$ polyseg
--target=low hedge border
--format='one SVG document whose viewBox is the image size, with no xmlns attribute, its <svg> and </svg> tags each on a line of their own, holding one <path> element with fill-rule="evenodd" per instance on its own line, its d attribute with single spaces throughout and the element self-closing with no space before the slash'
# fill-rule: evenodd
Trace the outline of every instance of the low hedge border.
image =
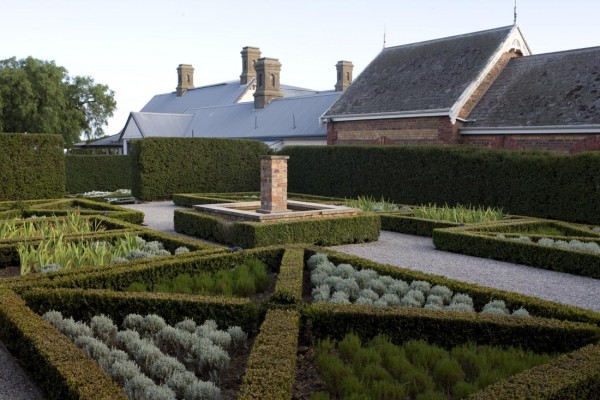
<svg viewBox="0 0 600 400">
<path fill-rule="evenodd" d="M 155 282 L 162 278 L 174 277 L 180 274 L 197 272 L 201 270 L 208 271 L 215 271 L 220 269 L 231 268 L 249 258 L 256 258 L 262 261 L 272 270 L 277 271 L 284 252 L 284 248 L 270 247 L 231 253 L 201 254 L 179 255 L 175 257 L 156 260 L 143 261 L 126 265 L 113 267 L 109 269 L 100 269 L 80 274 L 74 273 L 61 276 L 49 274 L 48 278 L 36 280 L 31 282 L 16 282 L 11 286 L 20 293 L 34 287 L 53 288 L 109 289 L 120 290 L 135 282 Z"/>
<path fill-rule="evenodd" d="M 538 228 L 556 228 L 562 230 L 568 236 L 581 237 L 600 238 L 600 232 L 595 232 L 585 225 L 571 223 L 562 221 L 548 220 L 536 218 L 525 218 L 521 217 L 521 219 L 492 222 L 465 227 L 464 230 L 482 233 L 513 233 L 516 235 L 526 235 L 532 237 L 553 237 L 557 235 L 551 235 L 529 234 L 527 230 L 534 230 Z"/>
<path fill-rule="evenodd" d="M 380 214 L 381 222 L 381 229 L 383 230 L 408 234 L 422 236 L 431 237 L 434 229 L 460 226 L 465 225 L 456 223 L 423 219 L 414 217 L 409 214 L 396 213 Z"/>
<path fill-rule="evenodd" d="M 33 215 L 41 216 L 46 215 L 66 215 L 69 209 L 74 208 L 80 208 L 79 212 L 83 215 L 94 215 L 99 214 L 139 225 L 143 223 L 144 219 L 143 212 L 114 205 L 89 199 L 76 198 L 78 199 L 65 199 L 51 200 L 40 204 L 36 204 L 27 209 L 23 209 L 21 213 L 23 217 L 29 217 Z"/>
<path fill-rule="evenodd" d="M 379 264 L 362 258 L 324 249 L 319 247 L 309 246 L 306 257 L 318 252 L 327 254 L 329 260 L 336 264 L 345 263 L 351 264 L 356 268 L 363 269 L 370 268 L 387 275 L 410 282 L 414 280 L 424 280 L 429 282 L 433 285 L 444 285 L 456 292 L 469 294 L 473 299 L 476 308 L 480 309 L 488 302 L 494 299 L 504 300 L 509 308 L 513 309 L 524 307 L 532 314 L 538 317 L 551 318 L 588 323 L 600 326 L 600 313 L 571 306 L 561 304 L 518 293 L 480 286 L 435 275 L 389 265 Z"/>
<path fill-rule="evenodd" d="M 600 345 L 589 345 L 578 350 L 561 356 L 550 362 L 525 371 L 509 378 L 495 383 L 471 395 L 468 399 L 477 400 L 496 400 L 529 399 L 568 400 L 595 399 L 600 391 Z"/>
<path fill-rule="evenodd" d="M 271 297 L 270 302 L 282 305 L 299 305 L 302 300 L 303 279 L 304 259 L 304 248 L 287 248 L 282 258 L 274 293 Z"/>
<path fill-rule="evenodd" d="M 354 216 L 298 220 L 281 222 L 232 222 L 225 219 L 190 210 L 175 210 L 174 219 L 175 232 L 198 237 L 204 239 L 232 245 L 240 246 L 244 248 L 301 243 L 308 243 L 328 246 L 342 244 L 375 241 L 379 238 L 380 224 L 379 216 L 372 214 L 362 214 Z"/>
<path fill-rule="evenodd" d="M 437 249 L 452 252 L 516 263 L 551 270 L 600 279 L 600 255 L 576 251 L 507 239 L 503 239 L 480 233 L 473 227 L 469 229 L 459 228 L 435 229 L 433 235 L 433 242 Z M 571 240 L 576 239 L 588 241 L 594 241 L 600 244 L 600 237 L 571 237 L 563 237 L 547 235 L 536 235 L 536 237 L 551 237 L 555 239 Z M 501 225 L 505 232 L 510 232 L 511 225 Z M 484 232 L 493 232 L 492 227 L 486 227 Z"/>
<path fill-rule="evenodd" d="M 253 399 L 268 400 L 276 400 L 291 399 L 293 394 L 293 386 L 295 377 L 298 346 L 299 320 L 299 313 L 294 310 L 269 310 L 266 315 L 261 327 L 248 360 L 246 370 L 237 400 L 249 400 Z"/>
<path fill-rule="evenodd" d="M 569 352 L 600 341 L 600 328 L 591 324 L 534 317 L 510 317 L 489 315 L 478 313 L 454 312 L 405 307 L 391 308 L 380 308 L 372 306 L 353 305 L 313 304 L 301 310 L 302 320 L 302 337 L 309 341 L 318 338 L 332 337 L 340 341 L 349 331 L 354 331 L 364 342 L 384 332 L 394 343 L 401 343 L 413 339 L 420 339 L 449 348 L 468 342 L 474 342 L 478 344 L 521 347 L 536 352 Z"/>
<path fill-rule="evenodd" d="M 259 316 L 258 309 L 249 299 L 205 296 L 198 296 L 143 292 L 121 292 L 93 289 L 57 289 L 35 288 L 24 293 L 23 298 L 29 307 L 40 315 L 51 310 L 61 311 L 77 320 L 89 320 L 94 316 L 100 314 L 108 315 L 116 321 L 122 321 L 128 314 L 135 313 L 144 315 L 152 313 L 161 315 L 169 324 L 174 324 L 188 317 L 198 321 L 214 319 L 220 327 L 238 325 L 248 333 L 255 332 Z"/>
<path fill-rule="evenodd" d="M 66 337 L 26 306 L 25 302 L 18 295 L 6 288 L 0 287 L 0 337 L 13 354 L 17 356 L 27 369 L 31 371 L 37 383 L 51 399 L 80 399 L 99 400 L 128 399 L 119 386 Z"/>
</svg>

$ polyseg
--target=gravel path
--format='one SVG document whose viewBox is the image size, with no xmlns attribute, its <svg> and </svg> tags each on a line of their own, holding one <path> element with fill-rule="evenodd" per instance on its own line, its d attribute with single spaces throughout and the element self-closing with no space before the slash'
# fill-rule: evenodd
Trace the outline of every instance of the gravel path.
<svg viewBox="0 0 600 400">
<path fill-rule="evenodd" d="M 45 398 L 33 381 L 24 371 L 8 351 L 2 342 L 0 342 L 0 400 L 41 400 Z"/>
</svg>

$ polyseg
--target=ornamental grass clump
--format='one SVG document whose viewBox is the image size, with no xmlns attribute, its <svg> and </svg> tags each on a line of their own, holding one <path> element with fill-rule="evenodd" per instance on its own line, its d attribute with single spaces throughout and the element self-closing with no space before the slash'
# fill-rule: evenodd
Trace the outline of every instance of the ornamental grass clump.
<svg viewBox="0 0 600 400">
<path fill-rule="evenodd" d="M 360 209 L 360 210 L 370 212 L 389 212 L 398 211 L 399 207 L 391 201 L 387 200 L 382 196 L 380 200 L 377 202 L 373 196 L 360 196 L 356 199 L 344 199 L 344 205 L 348 207 Z"/>
<path fill-rule="evenodd" d="M 17 219 L 13 219 L 0 221 L 0 239 L 22 239 L 62 235 L 85 234 L 103 231 L 106 229 L 99 221 L 88 218 L 82 217 L 78 211 L 68 212 L 65 217 L 60 217 L 54 216 L 50 217 L 30 219 L 21 221 Z"/>
<path fill-rule="evenodd" d="M 318 253 L 307 259 L 307 265 L 311 272 L 310 278 L 313 285 L 312 293 L 312 300 L 316 303 L 349 304 L 369 305 L 377 307 L 407 307 L 464 312 L 475 312 L 473 300 L 469 295 L 461 293 L 454 293 L 448 287 L 441 285 L 432 286 L 430 282 L 419 280 L 415 280 L 409 283 L 386 275 L 380 275 L 372 269 L 357 270 L 349 264 L 341 264 L 336 266 L 329 261 L 325 254 Z M 502 300 L 493 300 L 484 306 L 482 312 L 497 315 L 512 315 Z M 528 311 L 522 308 L 513 312 L 514 316 L 529 316 Z"/>
<path fill-rule="evenodd" d="M 440 207 L 433 204 L 425 206 L 411 207 L 411 211 L 414 217 L 438 221 L 446 221 L 456 223 L 475 223 L 506 220 L 509 216 L 497 208 L 477 206 L 467 206 L 459 205 L 452 207 L 445 205 Z"/>
<path fill-rule="evenodd" d="M 152 314 L 144 316 L 131 314 L 124 318 L 122 331 L 115 331 L 116 326 L 109 317 L 102 315 L 93 317 L 89 326 L 82 322 L 76 322 L 71 318 L 65 319 L 60 312 L 50 311 L 44 314 L 44 318 L 66 335 L 116 381 L 130 398 L 146 400 L 157 399 L 188 399 L 193 400 L 220 399 L 221 391 L 218 385 L 224 372 L 228 369 L 231 357 L 229 353 L 245 347 L 247 342 L 247 335 L 239 326 L 232 326 L 224 330 L 219 330 L 217 324 L 211 320 L 206 320 L 202 325 L 196 325 L 195 321 L 187 318 L 173 326 L 167 325 L 162 317 Z M 202 380 L 207 378 L 211 381 Z"/>
</svg>

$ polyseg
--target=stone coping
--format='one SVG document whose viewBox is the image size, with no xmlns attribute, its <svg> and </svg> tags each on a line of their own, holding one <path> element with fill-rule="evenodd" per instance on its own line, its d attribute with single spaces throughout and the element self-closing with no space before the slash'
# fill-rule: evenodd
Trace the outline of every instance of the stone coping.
<svg viewBox="0 0 600 400">
<path fill-rule="evenodd" d="M 216 214 L 235 216 L 248 221 L 265 221 L 282 220 L 300 218 L 309 216 L 314 217 L 321 217 L 332 216 L 340 214 L 347 214 L 354 215 L 358 214 L 361 210 L 344 206 L 339 206 L 324 204 L 289 200 L 286 204 L 290 207 L 295 209 L 282 212 L 268 213 L 268 214 L 257 212 L 261 207 L 261 201 L 228 203 L 197 205 L 194 205 L 193 208 L 200 211 L 204 211 Z"/>
</svg>

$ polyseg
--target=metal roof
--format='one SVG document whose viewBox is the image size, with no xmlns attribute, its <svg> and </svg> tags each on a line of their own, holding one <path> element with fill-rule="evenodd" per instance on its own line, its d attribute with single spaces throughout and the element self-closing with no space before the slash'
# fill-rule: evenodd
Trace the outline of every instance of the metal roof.
<svg viewBox="0 0 600 400">
<path fill-rule="evenodd" d="M 430 110 L 450 110 L 470 84 L 478 77 L 505 42 L 511 33 L 513 26 L 500 28 L 383 49 L 351 85 L 340 99 L 325 113 L 324 117 L 351 115 L 392 113 L 404 113 L 416 110 L 423 112 Z"/>
<path fill-rule="evenodd" d="M 74 144 L 74 147 L 112 147 L 121 146 L 120 141 L 121 131 L 119 133 L 99 139 L 87 142 L 88 141 L 81 142 Z"/>
<path fill-rule="evenodd" d="M 171 114 L 161 113 L 131 112 L 120 139 L 127 139 L 145 137 L 185 137 L 189 125 L 193 118 L 193 115 L 187 114 Z"/>
<path fill-rule="evenodd" d="M 311 96 L 299 96 L 275 99 L 263 109 L 255 109 L 252 102 L 232 105 L 189 110 L 194 113 L 194 118 L 188 129 L 188 137 L 192 134 L 196 137 L 210 137 L 251 138 L 272 141 L 276 139 L 296 137 L 326 137 L 326 126 L 320 124 L 319 118 L 331 105 L 338 98 L 342 92 L 327 91 Z"/>
<path fill-rule="evenodd" d="M 530 127 L 553 126 L 594 125 L 600 124 L 600 47 L 589 48 L 542 54 L 512 59 L 487 91 L 468 117 L 472 121 L 464 126 L 467 130 L 471 127 Z"/>
</svg>

